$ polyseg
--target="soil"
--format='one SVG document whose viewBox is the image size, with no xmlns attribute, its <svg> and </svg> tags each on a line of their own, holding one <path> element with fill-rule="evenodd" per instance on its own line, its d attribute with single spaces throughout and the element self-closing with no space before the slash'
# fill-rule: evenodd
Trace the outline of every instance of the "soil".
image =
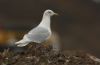
<svg viewBox="0 0 100 65">
<path fill-rule="evenodd" d="M 11 51 L 10 49 L 6 49 L 2 52 L 0 54 L 0 65 L 100 65 L 100 63 L 96 57 L 92 56 L 88 53 L 81 51 L 73 50 L 75 51 L 70 50 L 64 51 L 59 51 L 59 52 L 52 50 L 52 47 L 51 46 L 47 46 L 47 47 L 43 45 L 39 44 L 31 44 L 24 48 L 25 50 L 22 52 L 14 52 L 17 50 Z"/>
</svg>

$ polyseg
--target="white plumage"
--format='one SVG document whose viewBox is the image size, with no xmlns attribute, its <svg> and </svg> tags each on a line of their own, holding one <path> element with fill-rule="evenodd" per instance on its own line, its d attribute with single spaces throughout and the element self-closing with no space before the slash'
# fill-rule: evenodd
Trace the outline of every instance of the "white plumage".
<svg viewBox="0 0 100 65">
<path fill-rule="evenodd" d="M 41 22 L 38 26 L 34 28 L 26 34 L 24 35 L 23 39 L 15 43 L 17 46 L 21 47 L 25 46 L 31 42 L 41 43 L 45 41 L 50 37 L 52 33 L 51 32 L 50 24 L 51 20 L 50 22 L 51 15 L 52 16 L 57 14 L 55 13 L 51 10 L 46 10 L 43 15 L 43 17 Z"/>
</svg>

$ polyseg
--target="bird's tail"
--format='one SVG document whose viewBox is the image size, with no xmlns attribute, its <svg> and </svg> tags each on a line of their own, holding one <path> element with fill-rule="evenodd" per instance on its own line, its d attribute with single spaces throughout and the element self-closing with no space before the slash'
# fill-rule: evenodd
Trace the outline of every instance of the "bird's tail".
<svg viewBox="0 0 100 65">
<path fill-rule="evenodd" d="M 29 42 L 28 42 L 24 40 L 19 40 L 21 41 L 15 42 L 15 45 L 19 46 L 17 47 L 22 47 L 26 46 Z"/>
</svg>

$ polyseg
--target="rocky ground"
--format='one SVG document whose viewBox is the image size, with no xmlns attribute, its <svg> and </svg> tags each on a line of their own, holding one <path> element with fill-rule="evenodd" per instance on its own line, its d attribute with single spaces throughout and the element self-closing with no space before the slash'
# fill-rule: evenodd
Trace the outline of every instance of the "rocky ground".
<svg viewBox="0 0 100 65">
<path fill-rule="evenodd" d="M 39 44 L 35 44 L 31 45 L 31 44 L 27 46 L 23 52 L 19 52 L 11 51 L 10 49 L 6 49 L 2 52 L 0 54 L 0 65 L 100 65 L 100 60 L 97 58 L 93 56 L 88 53 L 80 51 L 71 51 L 73 50 L 63 51 L 57 52 L 53 51 L 51 47 L 46 47 L 43 45 Z"/>
</svg>

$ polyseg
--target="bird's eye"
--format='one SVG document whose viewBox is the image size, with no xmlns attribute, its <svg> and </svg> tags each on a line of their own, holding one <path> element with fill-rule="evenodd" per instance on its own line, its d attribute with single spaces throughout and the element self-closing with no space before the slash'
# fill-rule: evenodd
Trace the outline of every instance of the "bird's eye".
<svg viewBox="0 0 100 65">
<path fill-rule="evenodd" d="M 51 14 L 50 10 L 48 13 Z"/>
</svg>

